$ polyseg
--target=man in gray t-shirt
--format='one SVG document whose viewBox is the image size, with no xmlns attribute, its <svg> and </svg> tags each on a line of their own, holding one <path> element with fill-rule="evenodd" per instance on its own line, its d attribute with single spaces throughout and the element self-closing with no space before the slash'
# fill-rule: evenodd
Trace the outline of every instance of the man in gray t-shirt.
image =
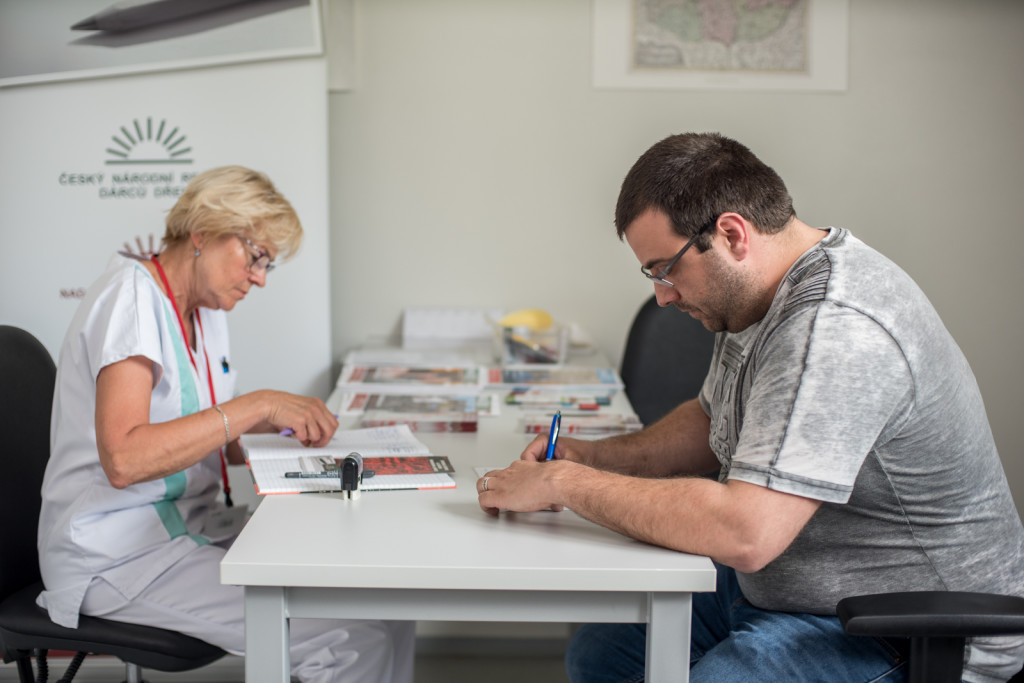
<svg viewBox="0 0 1024 683">
<path fill-rule="evenodd" d="M 737 334 L 719 334 L 714 361 L 699 399 L 711 420 L 710 446 L 722 464 L 720 480 L 739 480 L 823 502 L 786 550 L 759 571 L 737 574 L 745 598 L 762 609 L 834 615 L 836 603 L 846 596 L 905 590 L 962 590 L 1019 594 L 1024 586 L 1024 536 L 994 444 L 977 385 L 968 364 L 923 293 L 902 270 L 844 230 L 833 229 L 789 269 L 763 321 Z M 968 653 L 968 668 L 982 671 L 993 662 L 976 641 Z M 1003 639 L 985 644 L 996 649 L 1009 643 Z"/>
<path fill-rule="evenodd" d="M 686 134 L 661 140 L 639 159 L 625 179 L 616 209 L 616 226 L 635 253 L 662 306 L 673 305 L 720 334 L 701 395 L 639 433 L 594 442 L 560 439 L 556 462 L 543 463 L 543 439 L 530 444 L 517 464 L 489 474 L 479 502 L 487 512 L 568 506 L 581 515 L 640 540 L 711 557 L 719 566 L 718 593 L 694 595 L 691 680 L 904 680 L 899 643 L 846 636 L 834 615 L 837 601 L 847 596 L 902 590 L 958 590 L 1019 594 L 1024 590 L 1024 532 L 1008 488 L 975 379 L 965 359 L 924 294 L 901 269 L 842 229 L 819 230 L 798 221 L 783 181 L 744 146 L 716 134 Z M 566 661 L 572 680 L 626 680 L 643 670 L 643 627 L 634 625 L 591 625 L 578 632 Z M 1006 637 L 971 640 L 966 656 L 963 680 L 980 683 L 1006 680 L 1024 663 L 1024 638 Z M 718 470 L 718 481 L 692 475 Z"/>
</svg>

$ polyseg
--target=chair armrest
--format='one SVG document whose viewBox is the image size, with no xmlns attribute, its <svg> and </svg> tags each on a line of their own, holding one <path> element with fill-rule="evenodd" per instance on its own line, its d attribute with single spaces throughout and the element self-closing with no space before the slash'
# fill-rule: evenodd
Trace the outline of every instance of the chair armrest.
<svg viewBox="0 0 1024 683">
<path fill-rule="evenodd" d="M 1024 598 L 997 594 L 939 591 L 923 591 L 876 594 L 844 598 L 837 605 L 837 614 L 846 632 L 852 635 L 891 637 L 964 637 L 986 635 L 1007 635 L 1024 633 Z"/>
</svg>

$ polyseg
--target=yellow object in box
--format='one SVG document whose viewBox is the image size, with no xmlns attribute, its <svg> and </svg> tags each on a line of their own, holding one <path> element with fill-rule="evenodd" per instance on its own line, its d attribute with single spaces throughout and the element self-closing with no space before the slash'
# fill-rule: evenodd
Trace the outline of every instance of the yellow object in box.
<svg viewBox="0 0 1024 683">
<path fill-rule="evenodd" d="M 503 328 L 528 328 L 529 330 L 537 332 L 549 329 L 553 323 L 553 319 L 551 315 L 545 311 L 538 309 L 523 309 L 506 314 L 498 321 L 498 325 Z"/>
<path fill-rule="evenodd" d="M 495 323 L 495 358 L 504 365 L 540 364 L 561 364 L 565 362 L 568 343 L 568 328 L 555 322 L 549 313 L 540 309 L 522 309 L 507 314 Z"/>
</svg>

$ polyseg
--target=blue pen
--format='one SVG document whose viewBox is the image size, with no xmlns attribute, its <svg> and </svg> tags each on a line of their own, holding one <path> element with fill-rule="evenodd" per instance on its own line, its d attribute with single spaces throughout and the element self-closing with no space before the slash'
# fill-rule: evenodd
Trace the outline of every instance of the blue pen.
<svg viewBox="0 0 1024 683">
<path fill-rule="evenodd" d="M 561 414 L 559 410 L 553 417 L 548 439 L 546 455 L 546 460 L 552 460 L 554 457 L 557 440 L 560 428 Z"/>
</svg>

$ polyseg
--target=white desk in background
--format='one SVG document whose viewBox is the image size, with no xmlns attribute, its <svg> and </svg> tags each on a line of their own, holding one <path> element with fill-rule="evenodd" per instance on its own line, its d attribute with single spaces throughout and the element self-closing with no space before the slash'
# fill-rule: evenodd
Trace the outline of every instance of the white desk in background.
<svg viewBox="0 0 1024 683">
<path fill-rule="evenodd" d="M 530 437 L 515 431 L 519 411 L 506 408 L 501 416 L 481 418 L 477 433 L 418 433 L 418 437 L 436 454 L 449 456 L 455 466 L 457 489 L 366 493 L 352 502 L 333 494 L 276 495 L 265 498 L 221 564 L 221 581 L 245 587 L 246 615 L 246 682 L 289 682 L 288 617 L 458 621 L 647 623 L 647 683 L 688 681 L 691 593 L 715 590 L 715 572 L 711 560 L 637 542 L 585 520 L 570 512 L 503 513 L 495 518 L 478 508 L 474 466 L 501 466 L 517 458 Z"/>
</svg>

